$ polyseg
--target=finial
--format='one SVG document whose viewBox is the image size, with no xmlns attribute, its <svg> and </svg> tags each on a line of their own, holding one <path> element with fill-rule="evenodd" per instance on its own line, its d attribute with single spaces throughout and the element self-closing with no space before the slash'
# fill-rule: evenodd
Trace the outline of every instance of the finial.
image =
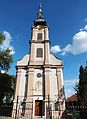
<svg viewBox="0 0 87 119">
<path fill-rule="evenodd" d="M 41 0 L 39 0 L 39 9 L 37 15 L 37 19 L 43 19 L 43 14 L 42 7 Z"/>
<path fill-rule="evenodd" d="M 37 18 L 34 22 L 35 27 L 36 26 L 39 25 L 46 26 L 47 21 L 45 20 L 43 14 L 41 1 L 43 0 L 39 0 L 39 9 L 37 13 Z"/>
<path fill-rule="evenodd" d="M 39 0 L 39 8 L 42 9 L 42 7 L 41 0 Z"/>
<path fill-rule="evenodd" d="M 39 5 L 41 5 L 41 0 L 39 0 Z"/>
</svg>

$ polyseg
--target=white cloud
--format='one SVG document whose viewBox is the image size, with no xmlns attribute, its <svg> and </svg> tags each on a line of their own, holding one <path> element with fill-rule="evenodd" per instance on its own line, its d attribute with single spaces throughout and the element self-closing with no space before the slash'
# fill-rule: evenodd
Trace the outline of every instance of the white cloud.
<svg viewBox="0 0 87 119">
<path fill-rule="evenodd" d="M 65 46 L 66 47 L 62 49 L 62 56 L 64 54 L 65 56 L 66 53 L 70 53 L 76 55 L 87 52 L 87 23 L 84 28 L 81 28 L 79 32 L 74 35 L 72 40 L 72 44 L 69 44 Z"/>
<path fill-rule="evenodd" d="M 62 52 L 59 54 L 64 55 L 70 53 L 74 55 L 76 55 L 87 52 L 87 25 L 86 23 L 85 27 L 81 28 L 80 31 L 75 34 L 72 39 L 72 43 L 71 44 L 67 44 L 63 49 L 60 49 L 60 46 L 56 45 L 52 47 L 51 46 L 51 50 L 53 53 Z"/>
<path fill-rule="evenodd" d="M 75 84 L 80 81 L 78 80 L 80 79 L 73 79 L 71 80 L 65 80 L 64 83 L 69 85 L 71 84 Z"/>
<path fill-rule="evenodd" d="M 10 54 L 14 54 L 15 52 L 13 46 L 11 46 L 12 37 L 11 36 L 9 32 L 5 31 L 3 33 L 4 37 L 5 35 L 5 40 L 4 41 L 0 46 L 0 50 L 3 50 L 9 48 L 11 50 Z"/>
<path fill-rule="evenodd" d="M 65 87 L 65 92 L 66 98 L 71 96 L 76 93 L 74 88 L 77 82 L 79 82 L 79 79 L 74 79 L 70 80 L 66 80 L 64 81 Z"/>
<path fill-rule="evenodd" d="M 56 46 L 51 47 L 51 52 L 55 53 L 60 52 L 61 52 L 60 46 L 58 45 L 54 45 Z"/>
<path fill-rule="evenodd" d="M 84 30 L 86 30 L 87 32 L 87 24 L 84 28 Z"/>
<path fill-rule="evenodd" d="M 80 29 L 80 31 L 87 31 L 87 25 L 86 23 L 85 27 Z"/>
<path fill-rule="evenodd" d="M 73 95 L 74 93 L 75 95 L 75 91 L 72 89 L 65 89 L 66 98 L 67 98 Z"/>
<path fill-rule="evenodd" d="M 87 52 L 87 30 L 86 32 L 87 28 L 87 24 L 84 28 L 85 29 L 79 32 L 74 35 L 72 40 L 72 44 L 65 45 L 67 46 L 63 49 L 62 50 L 63 52 L 61 53 L 67 54 L 65 53 L 70 53 L 76 55 Z"/>
</svg>

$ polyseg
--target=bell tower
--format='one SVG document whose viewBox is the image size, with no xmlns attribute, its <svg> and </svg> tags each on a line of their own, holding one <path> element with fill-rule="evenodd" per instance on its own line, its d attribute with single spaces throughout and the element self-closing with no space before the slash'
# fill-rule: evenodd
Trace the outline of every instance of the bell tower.
<svg viewBox="0 0 87 119">
<path fill-rule="evenodd" d="M 50 48 L 49 33 L 49 29 L 47 25 L 47 21 L 45 20 L 44 19 L 42 8 L 41 3 L 40 4 L 39 9 L 37 14 L 37 18 L 38 19 L 34 20 L 34 26 L 32 26 L 32 35 L 31 35 L 32 37 L 30 43 L 31 47 L 30 52 L 30 65 L 32 65 L 32 63 L 37 64 L 37 66 L 39 62 L 39 65 L 48 64 L 50 64 L 50 56 L 49 58 L 50 52 Z"/>
</svg>

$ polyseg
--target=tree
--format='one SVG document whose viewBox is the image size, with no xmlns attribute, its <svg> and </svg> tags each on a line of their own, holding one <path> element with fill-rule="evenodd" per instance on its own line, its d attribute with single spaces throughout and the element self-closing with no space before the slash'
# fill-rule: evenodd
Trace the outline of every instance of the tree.
<svg viewBox="0 0 87 119">
<path fill-rule="evenodd" d="M 85 68 L 82 66 L 81 65 L 79 72 L 80 72 L 79 77 L 79 82 L 76 86 L 77 96 L 80 103 L 80 105 L 84 106 L 87 105 L 87 65 Z"/>
<path fill-rule="evenodd" d="M 81 108 L 80 113 L 80 115 L 81 119 L 86 119 L 87 115 L 87 108 L 86 110 L 87 106 L 87 66 L 85 67 L 81 66 L 79 72 L 79 83 L 76 85 L 75 90 L 77 91 L 78 103 L 79 103 Z M 86 108 L 85 109 L 85 107 L 86 107 Z"/>
<path fill-rule="evenodd" d="M 8 48 L 4 50 L 1 50 L 0 48 L 0 71 L 3 70 L 7 72 L 10 68 L 11 66 L 12 61 L 13 63 L 13 58 L 11 54 L 10 53 L 11 50 Z M 5 35 L 4 37 L 3 33 L 0 33 L 0 46 L 4 41 L 5 39 L 6 41 Z"/>
<path fill-rule="evenodd" d="M 0 51 L 0 67 L 1 69 L 6 71 L 6 72 L 10 69 L 11 65 L 12 61 L 13 63 L 13 58 L 11 54 L 10 56 L 10 51 L 8 47 L 6 50 Z"/>
<path fill-rule="evenodd" d="M 15 85 L 16 77 L 15 76 L 3 73 L 4 74 L 0 73 L 0 101 L 1 103 L 6 102 L 7 103 L 11 102 L 11 99 L 14 93 Z"/>
<path fill-rule="evenodd" d="M 0 45 L 5 39 L 5 35 L 4 37 L 3 33 L 0 33 Z"/>
<path fill-rule="evenodd" d="M 1 104 L 3 101 L 8 102 L 10 102 L 12 96 L 14 92 L 15 78 L 15 76 L 10 75 L 6 74 L 9 69 L 10 69 L 11 65 L 12 61 L 13 63 L 13 58 L 11 54 L 10 55 L 11 50 L 9 48 L 2 50 L 1 51 L 1 46 L 0 48 L 0 100 Z M 3 33 L 0 33 L 0 47 L 4 41 L 5 39 L 6 41 L 6 38 Z M 6 72 L 2 74 L 2 72 L 1 71 L 3 70 Z"/>
</svg>

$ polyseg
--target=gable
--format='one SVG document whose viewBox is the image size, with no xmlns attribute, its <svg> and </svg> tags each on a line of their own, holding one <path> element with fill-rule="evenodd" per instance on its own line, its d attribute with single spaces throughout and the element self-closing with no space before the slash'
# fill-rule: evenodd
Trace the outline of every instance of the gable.
<svg viewBox="0 0 87 119">
<path fill-rule="evenodd" d="M 62 60 L 59 59 L 54 56 L 55 55 L 50 54 L 50 61 L 52 65 L 63 65 Z"/>
<path fill-rule="evenodd" d="M 29 61 L 29 54 L 26 54 L 21 60 L 17 61 L 17 66 L 24 66 L 28 65 Z"/>
</svg>

